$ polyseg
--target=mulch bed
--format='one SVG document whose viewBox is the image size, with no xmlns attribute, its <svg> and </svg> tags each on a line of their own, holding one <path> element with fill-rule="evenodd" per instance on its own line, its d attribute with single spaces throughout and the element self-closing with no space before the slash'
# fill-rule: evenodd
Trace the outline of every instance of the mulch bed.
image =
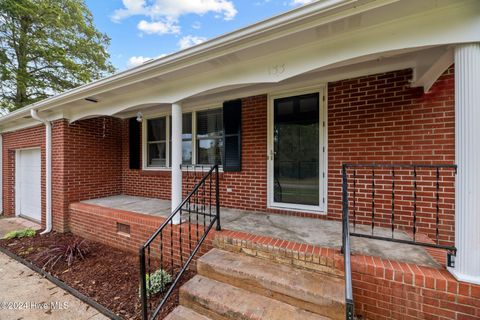
<svg viewBox="0 0 480 320">
<path fill-rule="evenodd" d="M 90 252 L 83 260 L 76 260 L 70 268 L 65 261 L 59 261 L 52 269 L 49 265 L 44 269 L 54 276 L 112 311 L 124 319 L 141 319 L 141 309 L 139 295 L 139 263 L 137 255 L 104 245 L 96 242 L 88 241 Z M 44 264 L 37 255 L 52 245 L 63 243 L 77 237 L 69 233 L 52 233 L 46 235 L 20 239 L 0 240 L 0 246 L 42 268 Z M 178 288 L 184 283 L 193 277 L 195 273 L 191 271 L 186 271 L 180 284 L 176 289 L 158 318 L 162 319 L 178 305 Z"/>
</svg>

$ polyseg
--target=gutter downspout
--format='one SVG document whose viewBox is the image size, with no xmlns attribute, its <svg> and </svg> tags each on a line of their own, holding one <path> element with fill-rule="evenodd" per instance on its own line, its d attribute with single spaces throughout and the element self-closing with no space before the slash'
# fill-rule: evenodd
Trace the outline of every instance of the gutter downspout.
<svg viewBox="0 0 480 320">
<path fill-rule="evenodd" d="M 4 214 L 3 205 L 3 136 L 4 135 L 0 134 L 0 215 L 2 215 Z"/>
<path fill-rule="evenodd" d="M 51 190 L 52 180 L 51 176 L 52 170 L 51 156 L 52 152 L 52 133 L 51 122 L 44 118 L 42 118 L 38 115 L 38 111 L 34 109 L 30 109 L 32 118 L 43 123 L 46 129 L 46 227 L 44 231 L 40 233 L 41 235 L 49 233 L 52 231 L 52 194 Z"/>
</svg>

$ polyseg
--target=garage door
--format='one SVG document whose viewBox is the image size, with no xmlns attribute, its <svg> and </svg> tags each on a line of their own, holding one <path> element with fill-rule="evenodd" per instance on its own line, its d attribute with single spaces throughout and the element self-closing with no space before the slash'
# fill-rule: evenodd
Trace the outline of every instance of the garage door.
<svg viewBox="0 0 480 320">
<path fill-rule="evenodd" d="M 17 150 L 16 157 L 16 215 L 23 216 L 37 221 L 41 221 L 41 154 L 40 149 L 26 149 L 24 150 Z"/>
</svg>

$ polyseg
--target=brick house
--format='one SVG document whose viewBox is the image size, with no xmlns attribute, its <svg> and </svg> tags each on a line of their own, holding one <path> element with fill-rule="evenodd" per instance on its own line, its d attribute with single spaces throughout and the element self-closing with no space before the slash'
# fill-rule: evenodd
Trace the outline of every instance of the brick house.
<svg viewBox="0 0 480 320">
<path fill-rule="evenodd" d="M 480 93 L 480 3 L 476 1 L 383 1 L 322 0 L 178 52 L 20 109 L 0 118 L 2 179 L 1 198 L 4 216 L 21 215 L 41 222 L 46 229 L 73 233 L 135 252 L 165 220 L 165 216 L 101 205 L 93 200 L 123 195 L 168 201 L 166 213 L 178 206 L 195 185 L 189 179 L 190 169 L 201 176 L 211 165 L 220 164 L 220 206 L 248 213 L 286 215 L 301 220 L 342 221 L 342 182 L 347 184 L 351 223 L 379 228 L 401 230 L 416 240 L 424 236 L 428 254 L 436 258 L 439 268 L 357 253 L 352 256 L 353 289 L 356 313 L 368 319 L 480 319 L 480 237 L 479 188 L 480 174 L 475 161 L 480 151 L 478 132 Z M 219 248 L 238 247 L 273 257 L 284 254 L 295 264 L 318 269 L 323 266 L 344 271 L 343 257 L 337 248 L 320 248 L 315 245 L 225 228 L 220 232 L 212 231 L 200 254 L 207 252 L 215 243 Z M 445 249 L 455 246 L 455 264 L 447 265 Z"/>
</svg>

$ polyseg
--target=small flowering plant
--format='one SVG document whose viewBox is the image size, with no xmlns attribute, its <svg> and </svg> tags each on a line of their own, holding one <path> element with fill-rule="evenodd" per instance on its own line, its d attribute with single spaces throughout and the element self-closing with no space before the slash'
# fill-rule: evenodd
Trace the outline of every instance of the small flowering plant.
<svg viewBox="0 0 480 320">
<path fill-rule="evenodd" d="M 146 274 L 146 287 L 148 295 L 152 295 L 165 290 L 168 284 L 172 282 L 172 278 L 170 274 L 166 271 L 162 269 L 159 269 L 154 272 L 150 274 Z"/>
</svg>

